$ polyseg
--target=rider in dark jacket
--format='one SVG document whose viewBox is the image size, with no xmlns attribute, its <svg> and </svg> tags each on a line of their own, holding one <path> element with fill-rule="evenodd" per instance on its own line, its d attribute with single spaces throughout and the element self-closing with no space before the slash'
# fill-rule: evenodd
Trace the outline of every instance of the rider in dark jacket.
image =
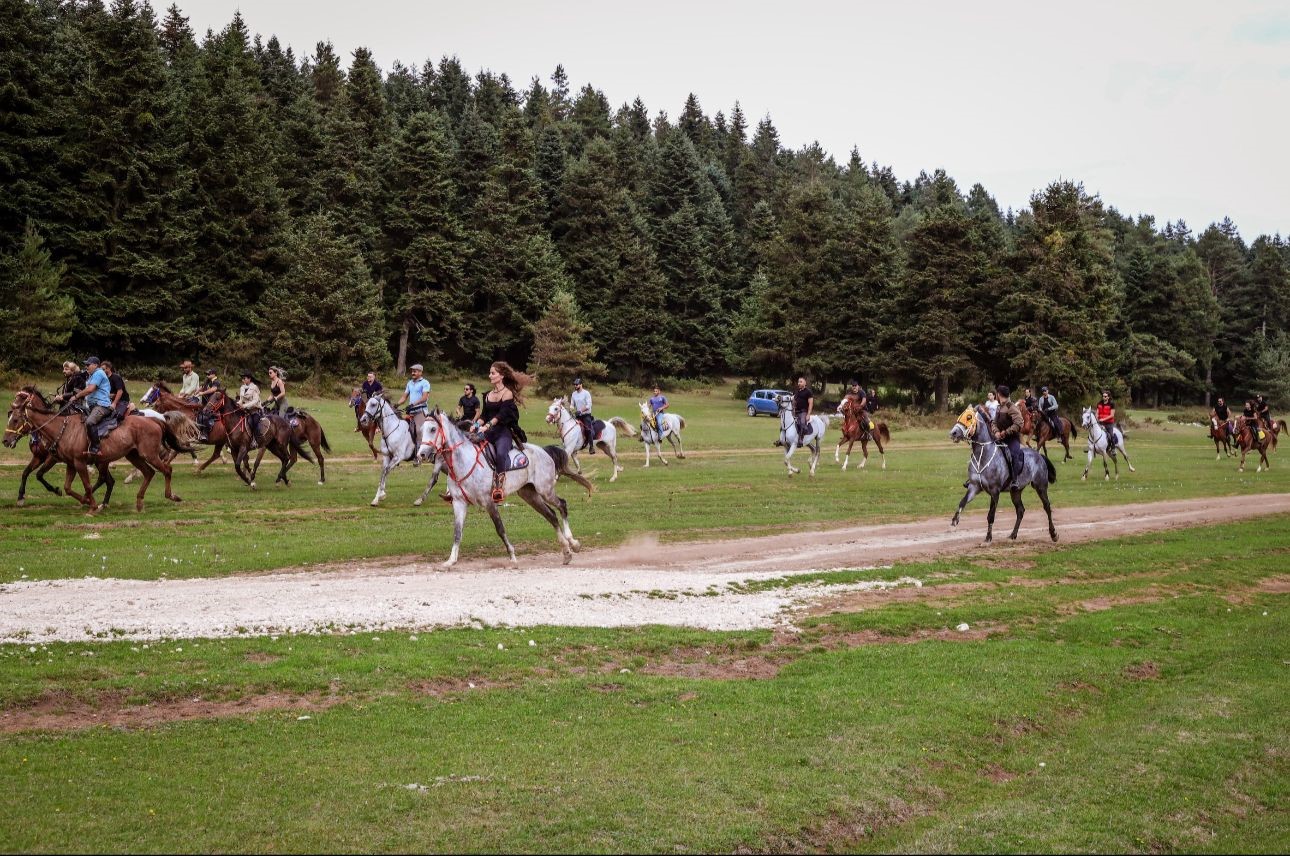
<svg viewBox="0 0 1290 856">
<path fill-rule="evenodd" d="M 1023 416 L 1016 404 L 1009 399 L 1010 389 L 1007 385 L 998 385 L 995 390 L 999 403 L 995 416 L 994 434 L 997 440 L 1008 447 L 1011 459 L 1013 480 L 1010 490 L 1020 489 L 1024 471 L 1024 453 L 1021 446 L 1020 435 L 1024 422 Z"/>
</svg>

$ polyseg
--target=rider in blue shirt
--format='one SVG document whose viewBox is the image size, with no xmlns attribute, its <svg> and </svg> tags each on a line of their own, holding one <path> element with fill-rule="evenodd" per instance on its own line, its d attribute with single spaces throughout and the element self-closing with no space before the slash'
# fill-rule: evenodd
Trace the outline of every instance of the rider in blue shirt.
<svg viewBox="0 0 1290 856">
<path fill-rule="evenodd" d="M 404 395 L 396 402 L 396 407 L 408 402 L 407 414 L 412 418 L 414 430 L 414 443 L 420 443 L 422 425 L 426 418 L 428 399 L 431 389 L 430 382 L 423 377 L 423 367 L 419 364 L 414 364 L 410 369 L 411 379 L 406 383 Z"/>
<path fill-rule="evenodd" d="M 90 356 L 84 361 L 89 375 L 85 388 L 75 395 L 73 401 L 84 398 L 90 409 L 85 421 L 85 427 L 89 440 L 89 456 L 94 457 L 99 453 L 99 440 L 94 429 L 104 419 L 111 414 L 110 380 L 101 367 L 101 362 L 97 356 Z"/>
<path fill-rule="evenodd" d="M 662 439 L 662 433 L 660 415 L 665 411 L 668 406 L 668 401 L 661 391 L 661 387 L 656 384 L 653 388 L 653 396 L 649 399 L 648 404 L 654 417 L 654 428 L 660 440 Z"/>
</svg>

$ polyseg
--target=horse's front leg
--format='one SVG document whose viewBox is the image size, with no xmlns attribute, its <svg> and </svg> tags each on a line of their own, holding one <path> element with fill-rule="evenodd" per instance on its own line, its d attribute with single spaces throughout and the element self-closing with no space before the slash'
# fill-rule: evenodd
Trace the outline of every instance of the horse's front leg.
<svg viewBox="0 0 1290 856">
<path fill-rule="evenodd" d="M 957 527 L 959 523 L 961 513 L 965 507 L 979 492 L 979 488 L 975 482 L 969 482 L 965 495 L 959 503 L 955 513 L 952 518 L 951 523 L 951 527 Z"/>
<path fill-rule="evenodd" d="M 999 496 L 997 492 L 992 492 L 990 504 L 987 517 L 987 534 L 985 540 L 986 544 L 992 542 L 992 532 L 993 524 L 995 519 L 998 501 Z"/>
<path fill-rule="evenodd" d="M 1096 452 L 1091 448 L 1087 451 L 1087 459 L 1086 466 L 1082 474 L 1081 479 L 1082 481 L 1086 481 Z"/>
<path fill-rule="evenodd" d="M 1013 530 L 1009 536 L 1010 540 L 1016 540 L 1021 523 L 1025 512 L 1025 508 L 1022 499 L 1022 489 L 1013 489 L 1010 492 L 1016 513 L 1016 519 Z"/>
<path fill-rule="evenodd" d="M 644 468 L 648 468 L 650 465 L 650 444 L 648 440 L 643 440 L 643 444 L 645 452 L 645 461 Z"/>
<path fill-rule="evenodd" d="M 413 502 L 414 506 L 420 507 L 432 490 L 437 482 L 440 472 L 440 468 L 437 463 L 432 469 L 431 476 L 425 489 L 418 499 Z"/>
<path fill-rule="evenodd" d="M 787 447 L 784 457 L 788 475 L 792 475 L 800 472 L 800 470 L 791 465 L 791 458 L 797 448 L 796 442 L 792 441 Z"/>
<path fill-rule="evenodd" d="M 863 439 L 861 440 L 862 452 L 862 460 L 860 465 L 860 469 L 866 468 L 868 458 L 867 441 Z"/>
<path fill-rule="evenodd" d="M 393 467 L 391 460 L 391 456 L 387 454 L 386 459 L 383 465 L 377 491 L 371 503 L 371 507 L 377 507 L 386 495 L 386 485 L 389 473 Z"/>
<path fill-rule="evenodd" d="M 443 563 L 443 567 L 451 567 L 457 563 L 459 556 L 461 543 L 468 507 L 467 503 L 459 491 L 454 493 L 453 500 L 454 522 L 454 540 L 448 559 Z"/>
</svg>

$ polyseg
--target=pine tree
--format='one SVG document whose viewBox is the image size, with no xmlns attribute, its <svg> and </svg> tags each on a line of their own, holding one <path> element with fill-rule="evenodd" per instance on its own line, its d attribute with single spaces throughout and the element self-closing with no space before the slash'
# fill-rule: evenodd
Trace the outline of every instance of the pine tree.
<svg viewBox="0 0 1290 856">
<path fill-rule="evenodd" d="M 58 11 L 47 2 L 25 2 L 0 3 L 0 70 L 0 153 L 0 255 L 16 251 L 24 243 L 24 230 L 27 219 L 33 217 L 44 219 L 48 211 L 49 197 L 58 180 L 54 167 L 55 123 L 53 100 L 57 94 L 42 57 L 50 57 L 54 47 L 54 17 Z"/>
<path fill-rule="evenodd" d="M 393 322 L 397 344 L 396 368 L 403 374 L 415 333 L 417 346 L 426 359 L 438 356 L 450 340 L 470 329 L 461 313 L 464 288 L 465 231 L 457 212 L 457 192 L 450 174 L 455 152 L 446 121 L 439 113 L 414 113 L 385 150 L 382 168 L 384 201 L 378 254 L 379 268 L 386 284 L 386 300 Z"/>
<path fill-rule="evenodd" d="M 356 245 L 350 239 L 337 235 L 337 225 L 329 216 L 323 214 L 306 217 L 289 236 L 285 244 L 286 274 L 263 294 L 260 332 L 274 352 L 288 355 L 295 364 L 311 372 L 314 380 L 321 380 L 325 371 L 338 374 L 356 373 L 388 364 L 380 294 Z"/>
<path fill-rule="evenodd" d="M 531 327 L 533 345 L 529 368 L 536 378 L 538 391 L 547 396 L 558 395 L 569 389 L 575 377 L 597 378 L 606 375 L 605 365 L 594 360 L 597 348 L 586 338 L 591 326 L 584 321 L 572 293 L 560 288 L 553 293 L 545 310 L 537 321 Z"/>
<path fill-rule="evenodd" d="M 44 371 L 64 354 L 75 323 L 75 302 L 62 289 L 61 282 L 66 270 L 64 265 L 53 262 L 33 223 L 29 221 L 25 228 L 21 245 L 13 256 L 0 256 L 0 364 L 21 370 Z"/>
<path fill-rule="evenodd" d="M 566 167 L 566 155 L 561 136 L 555 128 L 547 125 L 540 130 L 535 165 L 535 171 L 541 190 L 543 203 L 544 221 L 550 224 L 559 203 L 559 193 Z"/>
</svg>

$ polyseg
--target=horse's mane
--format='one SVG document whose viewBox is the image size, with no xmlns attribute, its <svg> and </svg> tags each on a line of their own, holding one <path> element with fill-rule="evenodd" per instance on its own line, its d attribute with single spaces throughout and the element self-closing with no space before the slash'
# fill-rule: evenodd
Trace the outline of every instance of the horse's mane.
<svg viewBox="0 0 1290 856">
<path fill-rule="evenodd" d="M 155 386 L 159 391 L 164 393 L 173 395 L 172 391 L 168 388 L 164 382 L 159 380 L 155 382 Z"/>
<path fill-rule="evenodd" d="M 34 386 L 29 385 L 23 387 L 21 391 L 38 400 L 43 407 L 48 409 L 50 406 L 47 400 L 41 392 Z"/>
</svg>

